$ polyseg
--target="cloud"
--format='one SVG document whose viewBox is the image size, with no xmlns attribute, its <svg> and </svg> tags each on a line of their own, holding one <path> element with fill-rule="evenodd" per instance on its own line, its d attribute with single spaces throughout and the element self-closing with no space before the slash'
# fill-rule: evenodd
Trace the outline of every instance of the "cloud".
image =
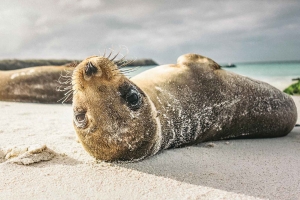
<svg viewBox="0 0 300 200">
<path fill-rule="evenodd" d="M 200 53 L 221 62 L 269 60 L 289 60 L 298 59 L 298 53 L 300 49 L 299 40 L 300 3 L 296 1 L 272 1 L 272 3 L 265 1 L 192 1 L 188 0 L 162 1 L 157 0 L 147 1 L 137 1 L 133 0 L 125 1 L 118 0 L 104 1 L 83 1 L 59 0 L 39 1 L 29 0 L 25 2 L 13 0 L 2 3 L 0 10 L 1 41 L 0 46 L 0 58 L 59 58 L 82 59 L 112 46 L 125 45 L 130 49 L 130 56 L 138 58 L 152 58 L 160 63 L 174 63 L 179 55 L 189 52 Z"/>
</svg>

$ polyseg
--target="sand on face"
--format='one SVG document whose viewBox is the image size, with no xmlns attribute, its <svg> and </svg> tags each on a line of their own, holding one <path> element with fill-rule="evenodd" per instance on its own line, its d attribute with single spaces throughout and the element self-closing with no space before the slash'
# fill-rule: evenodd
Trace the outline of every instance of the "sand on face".
<svg viewBox="0 0 300 200">
<path fill-rule="evenodd" d="M 184 148 L 167 150 L 155 156 L 140 162 L 124 164 L 112 164 L 96 161 L 88 155 L 77 141 L 72 123 L 72 109 L 70 105 L 53 105 L 22 103 L 0 102 L 1 115 L 0 116 L 0 199 L 53 199 L 57 198 L 64 199 L 85 199 L 89 198 L 108 199 L 256 199 L 260 198 L 281 199 L 297 199 L 300 195 L 300 128 L 295 128 L 287 137 L 268 139 L 232 140 L 201 144 Z M 20 165 L 9 162 L 4 158 L 6 154 L 5 149 L 12 147 L 29 146 L 35 144 L 44 144 L 56 154 L 48 161 L 43 161 L 29 165 Z M 293 97 L 299 110 L 300 106 L 300 97 Z"/>
</svg>

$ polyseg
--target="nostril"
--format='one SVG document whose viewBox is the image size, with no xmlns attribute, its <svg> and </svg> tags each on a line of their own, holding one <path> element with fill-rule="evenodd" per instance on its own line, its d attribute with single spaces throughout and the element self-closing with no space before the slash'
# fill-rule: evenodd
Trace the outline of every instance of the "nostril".
<svg viewBox="0 0 300 200">
<path fill-rule="evenodd" d="M 98 69 L 90 62 L 88 62 L 85 68 L 85 73 L 87 76 L 91 76 L 97 73 Z"/>
</svg>

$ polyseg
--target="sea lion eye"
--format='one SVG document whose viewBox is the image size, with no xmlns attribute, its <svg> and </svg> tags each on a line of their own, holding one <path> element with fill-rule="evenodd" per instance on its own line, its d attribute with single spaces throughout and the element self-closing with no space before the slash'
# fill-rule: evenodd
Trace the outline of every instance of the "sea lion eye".
<svg viewBox="0 0 300 200">
<path fill-rule="evenodd" d="M 87 124 L 86 113 L 79 113 L 75 114 L 75 116 L 74 121 L 76 125 L 76 126 L 80 128 L 84 128 L 86 125 Z"/>
<path fill-rule="evenodd" d="M 85 114 L 79 114 L 77 115 L 76 116 L 76 120 L 79 122 L 81 122 L 85 120 Z"/>
<path fill-rule="evenodd" d="M 137 98 L 139 98 L 137 94 L 136 93 L 132 93 L 131 95 L 130 93 L 130 97 L 129 95 L 126 100 L 127 100 L 127 102 L 133 105 L 137 104 L 139 99 Z"/>
<path fill-rule="evenodd" d="M 140 94 L 136 89 L 132 88 L 133 89 L 130 89 L 128 93 L 126 95 L 126 99 L 125 99 L 129 106 L 132 110 L 137 110 L 141 105 L 141 99 L 142 99 Z"/>
<path fill-rule="evenodd" d="M 128 107 L 132 110 L 138 110 L 141 106 L 143 102 L 143 97 L 142 99 L 143 93 L 140 92 L 138 88 L 131 84 L 127 82 L 126 82 L 120 86 L 119 89 L 119 93 L 123 100 L 125 100 L 126 103 Z"/>
</svg>

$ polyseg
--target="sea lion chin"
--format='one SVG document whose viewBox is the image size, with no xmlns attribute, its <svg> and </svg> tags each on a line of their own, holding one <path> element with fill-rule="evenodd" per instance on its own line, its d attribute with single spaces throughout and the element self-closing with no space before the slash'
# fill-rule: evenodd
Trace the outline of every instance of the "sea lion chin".
<svg viewBox="0 0 300 200">
<path fill-rule="evenodd" d="M 124 76 L 112 60 L 104 57 L 93 56 L 82 61 L 74 70 L 72 79 L 73 95 L 74 126 L 79 139 L 86 151 L 97 159 L 108 161 L 136 161 L 155 154 L 159 151 L 165 149 L 195 144 L 206 141 L 235 138 L 274 137 L 284 136 L 290 132 L 296 123 L 297 117 L 296 106 L 291 98 L 277 89 L 265 83 L 242 76 L 220 69 L 219 65 L 211 59 L 195 54 L 186 54 L 178 58 L 177 64 L 159 66 L 144 72 L 134 77 L 130 80 Z"/>
</svg>

